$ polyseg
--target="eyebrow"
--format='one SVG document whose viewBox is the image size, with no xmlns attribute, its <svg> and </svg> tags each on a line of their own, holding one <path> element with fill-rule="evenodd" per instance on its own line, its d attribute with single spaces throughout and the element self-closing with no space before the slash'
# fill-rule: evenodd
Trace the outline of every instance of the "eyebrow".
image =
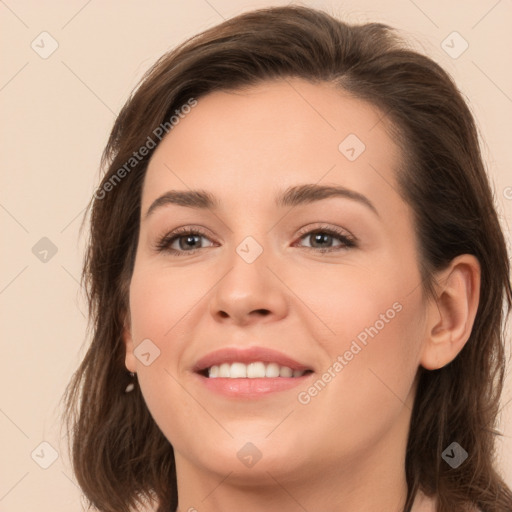
<svg viewBox="0 0 512 512">
<path fill-rule="evenodd" d="M 276 197 L 275 202 L 276 206 L 280 207 L 284 207 L 288 206 L 292 207 L 317 201 L 333 197 L 339 197 L 355 201 L 366 206 L 378 216 L 380 215 L 372 202 L 364 195 L 341 186 L 325 186 L 314 184 L 307 184 L 287 188 L 286 190 Z M 215 196 L 203 189 L 183 191 L 173 190 L 167 192 L 155 200 L 148 209 L 144 217 L 147 218 L 157 209 L 171 204 L 190 208 L 201 209 L 210 209 L 215 210 L 219 208 L 220 202 Z"/>
</svg>

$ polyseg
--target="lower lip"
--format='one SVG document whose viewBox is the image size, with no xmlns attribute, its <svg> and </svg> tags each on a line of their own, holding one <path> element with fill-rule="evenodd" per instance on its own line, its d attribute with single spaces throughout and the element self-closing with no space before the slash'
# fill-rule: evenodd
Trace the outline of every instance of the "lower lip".
<svg viewBox="0 0 512 512">
<path fill-rule="evenodd" d="M 291 389 L 304 384 L 305 380 L 309 378 L 311 374 L 306 374 L 300 377 L 292 378 L 278 377 L 280 378 L 238 378 L 234 379 L 230 378 L 209 378 L 199 375 L 198 376 L 205 387 L 214 392 L 228 397 L 249 398 L 256 398 L 268 395 L 274 393 Z"/>
</svg>

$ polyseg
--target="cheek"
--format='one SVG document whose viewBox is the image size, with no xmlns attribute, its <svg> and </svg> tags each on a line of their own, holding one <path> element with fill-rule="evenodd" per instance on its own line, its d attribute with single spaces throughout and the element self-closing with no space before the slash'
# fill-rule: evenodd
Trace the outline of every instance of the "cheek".
<svg viewBox="0 0 512 512">
<path fill-rule="evenodd" d="M 363 381 L 374 382 L 377 388 L 388 389 L 388 393 L 395 394 L 405 400 L 417 369 L 421 344 L 421 328 L 418 319 L 421 311 L 411 295 L 405 299 L 396 300 L 397 296 L 393 296 L 379 302 L 375 298 L 364 312 L 358 311 L 359 319 L 338 340 L 338 353 L 348 362 L 344 370 L 346 382 L 350 382 L 357 392 Z"/>
<path fill-rule="evenodd" d="M 179 340 L 183 338 L 179 334 L 187 323 L 187 315 L 197 306 L 208 290 L 207 283 L 202 284 L 197 278 L 179 269 L 172 270 L 140 265 L 133 274 L 130 289 L 130 308 L 132 333 L 136 345 L 143 339 L 149 338 L 158 346 L 167 361 L 171 363 L 171 358 L 166 356 L 173 354 L 176 361 L 180 353 Z M 172 342 L 172 352 L 167 349 Z"/>
<path fill-rule="evenodd" d="M 333 428 L 342 424 L 354 435 L 353 439 L 378 437 L 380 432 L 393 424 L 405 407 L 412 408 L 412 388 L 418 368 L 422 337 L 421 316 L 421 298 L 414 294 L 400 298 L 398 294 L 383 293 L 381 297 L 374 293 L 361 298 L 359 302 L 341 306 L 338 310 L 338 322 L 333 324 L 336 334 L 323 342 L 332 362 L 321 377 L 322 381 L 329 380 L 324 389 L 320 382 L 315 406 L 318 412 L 327 410 L 331 412 L 329 421 Z M 360 424 L 363 417 L 370 421 L 364 427 Z"/>
<path fill-rule="evenodd" d="M 178 382 L 183 351 L 186 347 L 187 333 L 190 329 L 189 315 L 205 292 L 198 282 L 193 285 L 190 281 L 172 278 L 180 272 L 171 273 L 161 269 L 140 266 L 135 268 L 130 285 L 130 300 L 131 332 L 137 360 L 137 369 L 138 379 L 146 404 L 156 422 L 168 438 L 174 437 L 173 427 L 176 423 L 176 412 L 186 423 L 186 418 L 193 415 L 190 401 Z"/>
<path fill-rule="evenodd" d="M 419 292 L 420 276 L 413 257 L 402 263 L 396 255 L 380 253 L 369 258 L 363 264 L 359 262 L 327 266 L 312 266 L 305 272 L 298 272 L 286 276 L 287 281 L 313 314 L 309 315 L 311 319 L 310 328 L 322 336 L 323 344 L 330 356 L 334 358 L 350 349 L 353 341 L 357 341 L 365 353 L 370 346 L 378 358 L 388 351 L 401 354 L 403 346 L 410 347 L 408 329 L 418 325 L 418 317 L 422 310 L 421 298 Z"/>
<path fill-rule="evenodd" d="M 334 267 L 326 272 L 324 267 L 322 274 L 311 273 L 302 281 L 296 280 L 294 290 L 317 315 L 312 321 L 311 329 L 316 331 L 316 341 L 321 344 L 328 361 L 322 369 L 321 382 L 317 385 L 318 390 L 311 390 L 313 407 L 332 411 L 334 422 L 345 422 L 350 415 L 354 422 L 368 415 L 368 411 L 379 411 L 380 417 L 390 419 L 399 412 L 410 391 L 418 368 L 423 337 L 422 313 L 424 308 L 421 295 L 420 276 L 412 258 L 410 265 L 405 265 L 397 258 L 383 258 L 375 258 L 372 266 L 354 266 Z"/>
</svg>

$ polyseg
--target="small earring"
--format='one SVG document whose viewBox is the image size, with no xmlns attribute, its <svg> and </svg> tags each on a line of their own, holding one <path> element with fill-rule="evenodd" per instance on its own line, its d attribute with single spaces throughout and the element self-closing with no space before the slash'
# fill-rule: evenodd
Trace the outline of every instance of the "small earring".
<svg viewBox="0 0 512 512">
<path fill-rule="evenodd" d="M 125 389 L 125 393 L 129 393 L 133 391 L 135 387 L 135 386 L 134 382 L 130 382 Z M 135 375 L 135 373 L 133 372 L 129 372 L 131 378 L 134 379 Z"/>
</svg>

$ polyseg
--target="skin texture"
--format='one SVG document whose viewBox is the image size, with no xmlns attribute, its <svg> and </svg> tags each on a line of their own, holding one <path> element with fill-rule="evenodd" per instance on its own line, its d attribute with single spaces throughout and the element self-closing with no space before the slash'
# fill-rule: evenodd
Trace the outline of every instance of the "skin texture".
<svg viewBox="0 0 512 512">
<path fill-rule="evenodd" d="M 208 94 L 170 133 L 152 155 L 143 187 L 140 237 L 130 289 L 130 314 L 125 323 L 126 368 L 136 373 L 150 413 L 175 449 L 181 512 L 193 507 L 200 512 L 282 510 L 399 511 L 406 501 L 405 451 L 418 367 L 440 368 L 454 359 L 469 337 L 478 302 L 479 268 L 475 257 L 463 254 L 438 276 L 438 301 L 426 300 L 422 294 L 412 211 L 399 194 L 394 172 L 400 161 L 400 150 L 390 137 L 386 120 L 376 108 L 327 84 L 312 84 L 298 79 L 269 82 L 243 90 Z M 199 358 L 220 347 L 271 347 L 311 367 L 315 371 L 302 386 L 251 400 L 224 397 L 205 389 L 191 369 Z M 379 213 L 352 199 L 333 197 L 293 207 L 276 207 L 273 196 L 292 186 L 305 184 L 340 185 L 366 196 Z M 306 404 L 298 402 L 298 392 L 307 391 L 350 347 L 359 334 L 380 320 L 393 305 L 399 310 L 338 373 Z M 169 190 L 205 189 L 218 198 L 218 209 L 198 209 L 168 204 L 145 216 L 153 201 Z M 198 239 L 194 254 L 185 252 L 182 238 L 181 255 L 155 249 L 159 239 L 179 227 L 201 227 L 208 235 Z M 336 250 L 322 253 L 310 232 L 321 227 L 337 228 L 357 239 L 357 247 L 347 248 L 335 237 L 319 246 Z M 367 148 L 352 162 L 337 147 L 350 134 L 356 134 Z M 133 350 L 146 338 L 159 348 L 160 356 L 147 367 L 135 356 Z M 248 264 L 235 250 L 250 235 L 264 250 L 254 262 Z M 261 452 L 261 460 L 247 468 L 236 454 L 249 441 Z M 417 499 L 414 512 L 431 510 L 434 501 Z M 179 239 L 170 247 L 180 250 Z"/>
</svg>

